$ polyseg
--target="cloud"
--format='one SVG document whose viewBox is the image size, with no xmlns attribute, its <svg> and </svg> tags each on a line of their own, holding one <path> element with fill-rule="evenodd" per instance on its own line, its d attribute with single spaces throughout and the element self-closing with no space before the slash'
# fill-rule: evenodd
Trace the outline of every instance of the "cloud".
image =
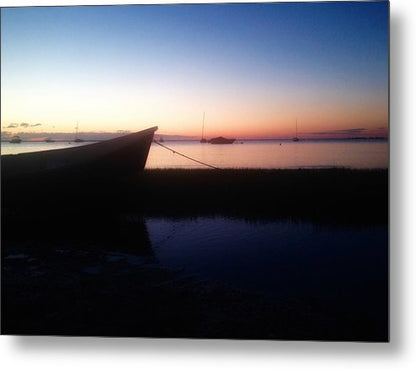
<svg viewBox="0 0 416 369">
<path fill-rule="evenodd" d="M 20 126 L 26 128 L 30 125 L 27 123 L 21 123 Z"/>
<path fill-rule="evenodd" d="M 312 135 L 349 135 L 362 134 L 369 130 L 365 129 L 366 128 L 351 128 L 353 129 L 334 130 L 330 131 L 313 132 L 309 133 Z"/>
<path fill-rule="evenodd" d="M 354 128 L 352 129 L 337 130 L 334 132 L 342 134 L 351 134 L 362 133 L 368 130 L 364 128 Z"/>
<path fill-rule="evenodd" d="M 43 124 L 39 123 L 34 123 L 36 124 L 31 124 L 30 127 L 33 127 L 40 126 Z"/>
<path fill-rule="evenodd" d="M 14 128 L 18 127 L 18 124 L 16 123 L 11 123 L 6 127 L 4 128 Z"/>
</svg>

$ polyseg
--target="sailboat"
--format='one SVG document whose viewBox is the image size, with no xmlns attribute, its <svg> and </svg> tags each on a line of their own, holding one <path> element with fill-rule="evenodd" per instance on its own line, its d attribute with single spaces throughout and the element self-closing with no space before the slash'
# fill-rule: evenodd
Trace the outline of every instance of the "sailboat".
<svg viewBox="0 0 416 369">
<path fill-rule="evenodd" d="M 22 140 L 19 136 L 15 135 L 16 136 L 13 136 L 9 142 L 12 143 L 16 144 L 17 143 L 21 143 L 22 141 Z"/>
<path fill-rule="evenodd" d="M 205 139 L 204 136 L 204 129 L 205 115 L 205 111 L 203 115 L 202 134 L 200 142 L 201 143 L 222 144 L 231 144 L 236 140 L 234 139 L 230 139 L 222 137 L 222 136 L 210 139 L 210 140 Z"/>
<path fill-rule="evenodd" d="M 74 142 L 81 143 L 79 142 L 84 142 L 84 140 L 80 139 L 78 136 L 78 123 L 77 121 L 76 129 L 76 133 L 75 137 Z"/>
<path fill-rule="evenodd" d="M 203 117 L 202 130 L 202 134 L 201 138 L 200 143 L 207 143 L 207 141 L 204 137 L 204 123 L 205 117 L 205 113 L 204 111 Z"/>
<path fill-rule="evenodd" d="M 295 142 L 299 141 L 298 135 L 297 132 L 297 117 L 296 120 L 296 131 L 295 136 L 292 140 Z"/>
<path fill-rule="evenodd" d="M 212 138 L 209 142 L 212 144 L 230 144 L 234 143 L 235 139 L 234 138 L 232 139 L 225 138 L 221 136 L 220 137 Z"/>
</svg>

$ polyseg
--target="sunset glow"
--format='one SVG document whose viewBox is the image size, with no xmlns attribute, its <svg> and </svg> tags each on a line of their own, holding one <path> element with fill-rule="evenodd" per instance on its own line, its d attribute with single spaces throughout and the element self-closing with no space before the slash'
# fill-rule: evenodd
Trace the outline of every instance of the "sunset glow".
<svg viewBox="0 0 416 369">
<path fill-rule="evenodd" d="M 205 111 L 205 134 L 209 137 L 221 135 L 242 138 L 293 137 L 297 118 L 299 134 L 309 138 L 320 137 L 387 136 L 388 126 L 388 2 L 353 3 L 311 3 L 176 5 L 10 8 L 1 10 L 1 119 L 2 133 L 33 132 L 72 132 L 78 120 L 82 131 L 96 131 L 139 130 L 155 125 L 159 126 L 158 134 L 201 136 L 202 116 Z"/>
</svg>

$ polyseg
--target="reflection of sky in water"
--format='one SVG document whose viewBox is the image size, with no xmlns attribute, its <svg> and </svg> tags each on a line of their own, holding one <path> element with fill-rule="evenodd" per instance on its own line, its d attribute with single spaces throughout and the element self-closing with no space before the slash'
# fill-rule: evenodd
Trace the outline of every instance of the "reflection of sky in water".
<svg viewBox="0 0 416 369">
<path fill-rule="evenodd" d="M 288 168 L 311 167 L 333 167 L 338 166 L 356 168 L 386 168 L 388 164 L 388 142 L 383 140 L 321 141 L 304 141 L 296 142 L 275 140 L 277 141 L 246 141 L 242 144 L 238 142 L 231 145 L 223 145 L 201 144 L 197 142 L 166 142 L 165 145 L 192 158 L 223 168 Z M 163 168 L 167 167 L 180 168 L 201 168 L 202 166 L 170 152 L 156 145 L 152 145 L 145 168 Z"/>
<path fill-rule="evenodd" d="M 277 141 L 245 141 L 243 145 L 239 141 L 231 145 L 223 145 L 201 144 L 197 142 L 164 142 L 166 146 L 200 161 L 223 168 L 287 168 L 310 167 L 332 167 L 337 166 L 357 168 L 386 168 L 388 164 L 388 142 L 383 140 L 319 141 L 304 141 L 296 142 L 275 140 Z M 205 168 L 204 166 L 173 153 L 152 143 L 145 168 Z M 66 142 L 44 143 L 40 142 L 36 143 L 25 142 L 20 144 L 14 144 L 3 142 L 1 146 L 1 154 L 15 154 L 21 152 L 37 151 L 72 147 L 76 145 Z"/>
<path fill-rule="evenodd" d="M 375 297 L 379 292 L 383 297 L 387 290 L 387 249 L 388 245 L 387 228 L 380 226 L 361 228 L 318 226 L 307 223 L 284 222 L 250 223 L 243 220 L 227 219 L 219 218 L 201 218 L 182 220 L 160 219 L 155 218 L 147 219 L 147 226 L 156 257 L 162 265 L 177 268 L 184 268 L 185 273 L 196 274 L 199 278 L 225 283 L 235 288 L 281 297 L 319 296 L 338 298 L 360 297 L 365 298 Z"/>
</svg>

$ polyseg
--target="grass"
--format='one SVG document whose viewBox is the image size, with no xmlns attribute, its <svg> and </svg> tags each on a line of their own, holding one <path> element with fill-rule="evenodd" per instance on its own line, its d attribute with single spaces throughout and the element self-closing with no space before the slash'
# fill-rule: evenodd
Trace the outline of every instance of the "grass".
<svg viewBox="0 0 416 369">
<path fill-rule="evenodd" d="M 48 208 L 58 208 L 60 212 L 65 211 L 80 212 L 84 207 L 88 212 L 94 209 L 108 213 L 126 211 L 141 215 L 168 216 L 207 216 L 218 215 L 254 218 L 306 218 L 317 221 L 359 224 L 388 224 L 388 170 L 313 169 L 291 170 L 174 170 L 146 170 L 137 175 L 122 177 L 117 176 L 93 177 L 86 173 L 62 173 L 36 177 L 31 177 L 30 181 L 2 181 L 2 210 L 21 209 L 20 213 L 29 212 L 32 208 L 36 209 L 37 215 L 41 217 L 43 209 L 49 214 Z"/>
<path fill-rule="evenodd" d="M 251 217 L 306 217 L 330 221 L 336 219 L 352 222 L 387 222 L 388 177 L 387 170 L 355 170 L 333 169 L 306 170 L 229 170 L 213 171 L 201 170 L 195 171 L 187 170 L 153 170 L 144 172 L 141 176 L 137 188 L 139 193 L 143 194 L 142 208 L 147 212 L 154 214 L 161 212 L 169 214 L 187 213 L 208 214 L 222 213 L 227 215 Z M 131 199 L 136 198 L 132 192 Z"/>
</svg>

